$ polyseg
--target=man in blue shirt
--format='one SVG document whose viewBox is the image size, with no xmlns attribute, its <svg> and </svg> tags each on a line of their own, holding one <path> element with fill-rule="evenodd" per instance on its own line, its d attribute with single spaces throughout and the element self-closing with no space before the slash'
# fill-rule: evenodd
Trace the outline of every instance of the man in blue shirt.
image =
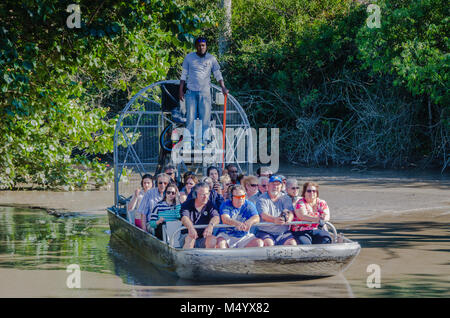
<svg viewBox="0 0 450 318">
<path fill-rule="evenodd" d="M 204 144 L 203 135 L 210 125 L 211 109 L 210 78 L 212 73 L 221 86 L 223 95 L 229 94 L 226 88 L 220 71 L 220 67 L 215 57 L 207 52 L 207 40 L 203 37 L 198 37 L 195 41 L 196 52 L 189 53 L 185 58 L 182 65 L 182 75 L 181 73 L 179 92 L 181 102 L 186 98 L 186 126 L 190 133 L 192 142 L 194 135 L 194 122 L 197 117 L 202 121 L 202 134 L 201 139 Z M 184 92 L 184 87 L 187 80 L 187 91 L 185 96 Z"/>
<path fill-rule="evenodd" d="M 220 229 L 219 233 L 217 236 L 217 244 L 219 248 L 223 248 L 234 247 L 238 248 L 245 247 L 262 247 L 264 244 L 262 240 L 257 238 L 251 233 L 249 233 L 251 227 L 260 221 L 260 218 L 255 206 L 252 202 L 245 200 L 245 188 L 241 185 L 234 185 L 230 190 L 232 198 L 224 202 L 221 206 L 219 212 L 221 216 L 222 223 L 236 227 L 234 228 L 230 228 Z"/>
</svg>

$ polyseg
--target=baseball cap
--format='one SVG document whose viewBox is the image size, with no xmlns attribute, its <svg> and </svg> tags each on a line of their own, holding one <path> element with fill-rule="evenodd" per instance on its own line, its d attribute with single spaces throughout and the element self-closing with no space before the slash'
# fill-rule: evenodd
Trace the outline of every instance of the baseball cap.
<svg viewBox="0 0 450 318">
<path fill-rule="evenodd" d="M 282 183 L 282 178 L 280 176 L 274 175 L 270 177 L 269 182 L 270 183 L 274 182 L 278 182 Z"/>
</svg>

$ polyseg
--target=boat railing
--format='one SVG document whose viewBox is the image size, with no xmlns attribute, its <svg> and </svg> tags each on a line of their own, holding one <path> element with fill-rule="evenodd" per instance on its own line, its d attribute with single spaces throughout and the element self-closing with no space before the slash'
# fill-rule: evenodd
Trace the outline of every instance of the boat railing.
<svg viewBox="0 0 450 318">
<path fill-rule="evenodd" d="M 338 235 L 336 229 L 332 223 L 328 222 L 324 222 L 325 225 L 331 229 L 333 236 L 333 243 L 337 242 Z M 182 226 L 173 232 L 170 238 L 170 243 L 169 241 L 170 246 L 174 246 L 175 238 L 178 233 L 183 230 L 188 230 L 186 227 Z M 294 221 L 281 225 L 304 225 L 315 224 L 314 222 L 298 221 Z M 274 224 L 275 223 L 266 222 L 262 222 L 253 225 L 252 228 L 255 227 L 273 226 Z M 213 227 L 216 228 L 234 228 L 236 227 L 232 225 L 222 224 L 218 224 Z M 206 225 L 194 225 L 193 227 L 196 229 L 206 228 L 209 224 L 204 224 Z"/>
</svg>

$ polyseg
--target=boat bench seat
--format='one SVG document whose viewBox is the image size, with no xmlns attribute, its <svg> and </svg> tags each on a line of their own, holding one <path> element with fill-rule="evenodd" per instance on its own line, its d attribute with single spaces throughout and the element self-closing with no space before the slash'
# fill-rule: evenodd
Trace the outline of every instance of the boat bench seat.
<svg viewBox="0 0 450 318">
<path fill-rule="evenodd" d="M 166 221 L 163 226 L 163 240 L 167 243 L 169 244 L 173 234 L 183 226 L 181 222 L 182 221 Z M 181 248 L 183 245 L 181 241 L 181 231 L 178 231 L 174 239 L 174 243 L 172 247 L 177 248 Z"/>
</svg>

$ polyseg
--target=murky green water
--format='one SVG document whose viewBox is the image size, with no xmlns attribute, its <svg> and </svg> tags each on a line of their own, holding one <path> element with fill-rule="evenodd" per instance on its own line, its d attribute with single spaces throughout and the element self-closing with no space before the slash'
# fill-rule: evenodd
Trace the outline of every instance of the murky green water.
<svg viewBox="0 0 450 318">
<path fill-rule="evenodd" d="M 57 217 L 50 215 L 44 210 L 4 207 L 0 207 L 0 267 L 27 270 L 65 270 L 69 264 L 77 264 L 84 271 L 100 273 L 110 273 L 118 276 L 127 284 L 143 285 L 156 284 L 172 284 L 177 281 L 170 275 L 160 272 L 143 261 L 120 242 L 111 237 L 109 227 L 107 215 L 98 216 L 76 215 Z"/>
<path fill-rule="evenodd" d="M 29 269 L 64 269 L 70 264 L 79 264 L 90 271 L 98 271 L 111 270 L 112 266 L 111 259 L 108 255 L 109 236 L 107 232 L 109 228 L 106 217 L 73 216 L 56 218 L 42 210 L 4 207 L 0 207 L 0 266 L 8 268 Z"/>
</svg>

